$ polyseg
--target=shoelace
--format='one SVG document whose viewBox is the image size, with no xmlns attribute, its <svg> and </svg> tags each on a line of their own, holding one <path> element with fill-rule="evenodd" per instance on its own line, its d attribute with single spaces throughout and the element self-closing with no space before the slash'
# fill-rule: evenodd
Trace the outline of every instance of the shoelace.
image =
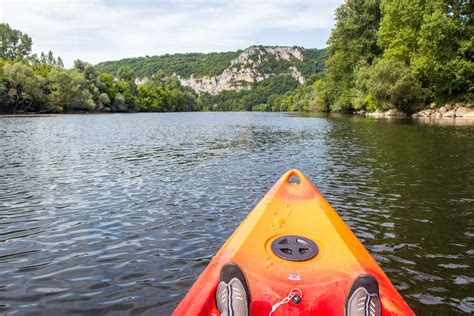
<svg viewBox="0 0 474 316">
<path fill-rule="evenodd" d="M 233 282 L 232 284 L 233 279 L 227 284 L 226 285 L 224 282 L 226 291 L 223 291 L 220 298 L 222 305 L 227 305 L 228 311 L 228 315 L 230 316 L 234 316 L 234 311 L 232 306 L 233 302 L 233 297 L 234 297 L 239 300 L 242 300 L 242 294 L 237 288 L 233 288 Z"/>
<path fill-rule="evenodd" d="M 287 303 L 291 301 L 291 300 L 295 295 L 299 293 L 299 295 L 302 299 L 303 295 L 303 294 L 301 290 L 297 288 L 293 288 L 288 295 L 279 302 L 275 304 L 272 306 L 272 310 L 270 311 L 269 316 L 272 316 L 273 312 L 275 312 L 276 309 L 282 305 Z"/>
<path fill-rule="evenodd" d="M 365 316 L 375 316 L 375 311 L 376 305 L 374 301 L 374 300 L 377 296 L 373 294 L 368 294 L 367 292 L 366 296 L 359 298 L 359 302 L 357 304 L 357 310 L 360 311 L 364 310 L 364 312 Z"/>
</svg>

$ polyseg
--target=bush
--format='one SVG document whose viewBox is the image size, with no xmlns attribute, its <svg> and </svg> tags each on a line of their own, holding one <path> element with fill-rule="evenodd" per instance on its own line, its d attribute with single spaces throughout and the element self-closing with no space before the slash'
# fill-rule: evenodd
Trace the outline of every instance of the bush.
<svg viewBox="0 0 474 316">
<path fill-rule="evenodd" d="M 6 63 L 3 67 L 2 71 L 4 76 L 2 87 L 0 85 L 0 90 L 3 90 L 1 99 L 5 99 L 0 106 L 0 112 L 11 112 L 15 113 L 40 110 L 44 104 L 45 100 L 45 94 L 43 90 L 43 79 L 35 74 L 33 69 L 28 65 L 18 62 L 12 64 Z"/>
<path fill-rule="evenodd" d="M 375 109 L 384 109 L 393 108 L 407 112 L 413 112 L 424 99 L 426 94 L 426 90 L 422 88 L 421 84 L 412 74 L 409 68 L 405 63 L 394 58 L 382 58 L 374 63 L 373 65 L 367 68 L 363 68 L 359 70 L 357 86 L 366 94 L 366 105 L 368 110 Z"/>
<path fill-rule="evenodd" d="M 71 70 L 57 69 L 53 69 L 48 75 L 48 87 L 50 92 L 49 96 L 51 107 L 57 111 L 61 109 L 65 111 L 91 111 L 95 109 L 96 105 L 93 99 L 93 96 L 90 91 L 90 83 L 79 70 L 75 69 Z"/>
<path fill-rule="evenodd" d="M 265 104 L 257 104 L 259 105 L 255 105 L 252 109 L 252 111 L 256 111 L 260 112 L 269 111 L 269 107 Z"/>
<path fill-rule="evenodd" d="M 328 80 L 320 79 L 315 82 L 312 86 L 313 91 L 313 96 L 310 103 L 309 108 L 311 111 L 330 112 L 333 100 L 331 91 Z"/>
</svg>

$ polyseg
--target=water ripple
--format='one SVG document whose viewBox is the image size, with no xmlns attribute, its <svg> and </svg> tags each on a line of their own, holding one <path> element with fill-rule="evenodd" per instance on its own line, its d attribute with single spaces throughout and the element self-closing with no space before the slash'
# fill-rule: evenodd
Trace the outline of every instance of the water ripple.
<svg viewBox="0 0 474 316">
<path fill-rule="evenodd" d="M 226 239 L 279 176 L 289 169 L 298 168 L 314 182 L 373 255 L 416 312 L 432 314 L 474 313 L 472 264 L 474 255 L 473 238 L 474 175 L 468 167 L 474 165 L 474 128 L 467 126 L 438 126 L 337 116 L 302 117 L 267 113 L 203 113 L 149 114 L 65 115 L 41 117 L 0 117 L 0 314 L 169 314 Z"/>
</svg>

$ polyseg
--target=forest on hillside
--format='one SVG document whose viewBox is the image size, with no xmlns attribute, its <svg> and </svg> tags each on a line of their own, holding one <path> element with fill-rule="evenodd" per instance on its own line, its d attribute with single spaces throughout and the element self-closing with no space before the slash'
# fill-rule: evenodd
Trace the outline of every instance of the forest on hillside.
<svg viewBox="0 0 474 316">
<path fill-rule="evenodd" d="M 236 59 L 244 50 L 238 50 L 231 52 L 201 53 L 173 54 L 167 54 L 159 56 L 150 56 L 131 58 L 127 58 L 115 61 L 107 61 L 99 63 L 94 67 L 100 72 L 104 72 L 116 77 L 121 67 L 130 67 L 134 73 L 138 78 L 149 77 L 153 76 L 158 71 L 162 71 L 169 76 L 175 74 L 181 77 L 188 78 L 192 75 L 196 78 L 200 78 L 204 76 L 215 76 L 219 75 L 227 68 L 231 65 L 232 60 Z M 277 74 L 288 73 L 289 66 L 295 66 L 305 77 L 323 71 L 326 58 L 325 49 L 308 49 L 300 47 L 294 47 L 301 50 L 304 56 L 303 60 L 299 60 L 292 58 L 291 60 L 277 59 L 274 55 L 266 54 L 256 70 L 262 73 L 272 73 Z M 255 46 L 261 51 L 264 51 L 264 46 Z M 251 57 L 257 57 L 256 54 Z"/>
<path fill-rule="evenodd" d="M 150 77 L 160 70 L 169 75 L 176 74 L 185 77 L 189 77 L 193 74 L 195 77 L 210 76 L 214 76 L 219 74 L 230 65 L 232 59 L 236 58 L 242 51 L 240 50 L 233 52 L 228 52 L 210 53 L 206 54 L 202 53 L 172 54 L 168 54 L 160 56 L 149 56 L 123 59 L 116 61 L 108 61 L 100 63 L 94 66 L 98 71 L 107 73 L 114 76 L 118 75 L 118 70 L 122 67 L 130 67 L 137 77 Z"/>
</svg>

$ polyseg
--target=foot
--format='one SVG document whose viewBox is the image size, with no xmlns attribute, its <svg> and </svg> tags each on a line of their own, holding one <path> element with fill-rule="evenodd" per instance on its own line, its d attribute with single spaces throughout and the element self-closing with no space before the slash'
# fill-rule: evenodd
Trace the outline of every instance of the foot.
<svg viewBox="0 0 474 316">
<path fill-rule="evenodd" d="M 347 302 L 346 303 L 346 316 L 381 316 L 381 305 L 379 295 L 379 288 L 377 280 L 373 277 L 369 275 L 363 275 L 358 278 L 354 283 L 349 293 Z"/>
<path fill-rule="evenodd" d="M 249 309 L 250 295 L 246 281 L 243 273 L 239 267 L 233 263 L 229 263 L 222 268 L 219 282 L 216 293 L 216 299 L 217 307 L 222 316 L 249 316 Z"/>
</svg>

